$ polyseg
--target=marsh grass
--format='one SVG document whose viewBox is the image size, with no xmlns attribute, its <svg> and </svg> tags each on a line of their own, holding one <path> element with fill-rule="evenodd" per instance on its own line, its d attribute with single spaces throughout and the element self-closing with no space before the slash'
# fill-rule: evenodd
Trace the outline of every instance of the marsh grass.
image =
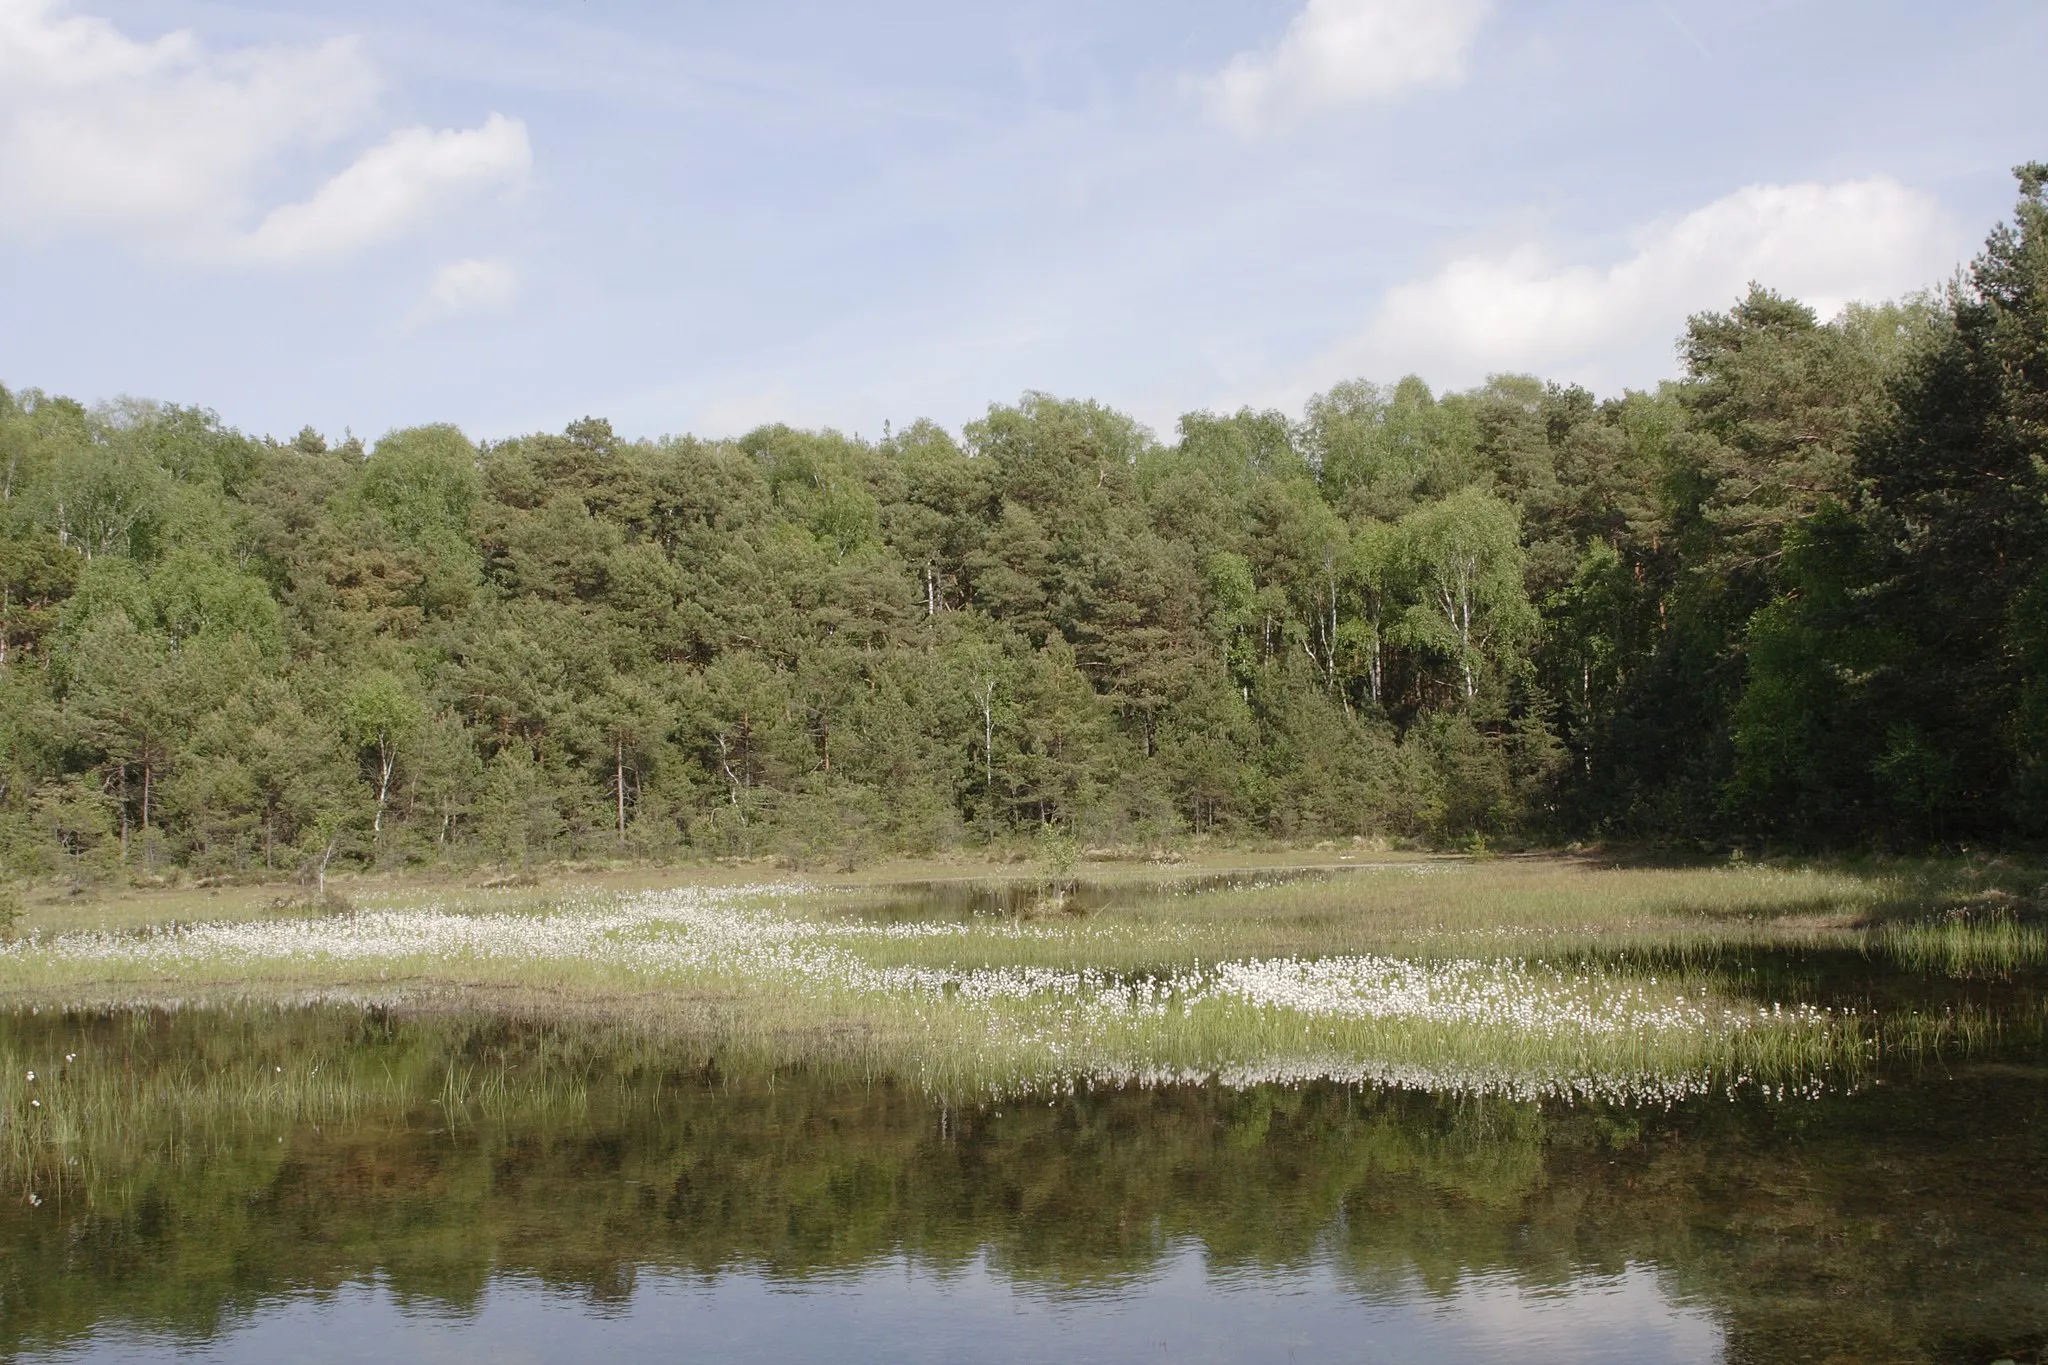
<svg viewBox="0 0 2048 1365">
<path fill-rule="evenodd" d="M 1991 1045 L 2012 1022 L 1985 1010 L 1874 1013 L 1771 995 L 1728 965 L 1733 955 L 1796 949 L 1855 950 L 1913 971 L 1967 976 L 2040 964 L 2048 954 L 2040 929 L 2008 919 L 1929 918 L 1924 890 L 1844 870 L 1759 868 L 1611 869 L 1564 859 L 1396 862 L 1310 881 L 1258 874 L 1227 886 L 1132 876 L 1086 915 L 988 915 L 938 922 L 892 920 L 897 888 L 767 885 L 574 894 L 546 886 L 464 891 L 436 904 L 364 895 L 349 913 L 53 936 L 0 948 L 0 990 L 19 1004 L 52 1007 L 390 1007 L 432 1018 L 517 1018 L 612 1029 L 661 1047 L 764 1073 L 796 1067 L 852 1078 L 900 1077 L 938 1095 L 966 1099 L 1103 1084 L 1212 1079 L 1237 1084 L 1335 1079 L 1438 1091 L 1668 1102 L 1731 1086 L 1798 1092 L 1857 1083 L 1887 1056 L 1923 1057 Z M 164 1068 L 155 1083 L 175 1107 L 305 1117 L 414 1093 L 421 1081 L 280 1056 L 246 1095 L 226 1073 Z M 0 1078 L 0 1109 L 12 1141 L 48 1149 L 101 1149 L 114 1130 L 68 1139 L 17 1080 Z M 467 1113 L 506 1094 L 508 1075 L 470 1068 L 433 1081 L 443 1109 Z M 113 1123 L 147 1093 L 87 1090 L 60 1122 Z"/>
<path fill-rule="evenodd" d="M 960 937 L 885 943 L 894 960 L 940 964 L 948 956 L 1051 966 L 1084 964 L 1133 970 L 1239 957 L 1371 953 L 1437 958 L 1504 958 L 1848 943 L 1887 906 L 1886 888 L 1842 873 L 1749 869 L 1643 871 L 1590 868 L 1560 861 L 1433 862 L 1362 868 L 1321 881 L 1282 881 L 1218 890 L 1186 890 L 1169 885 L 1134 888 L 1063 933 L 1018 934 L 1022 920 L 987 916 Z"/>
<path fill-rule="evenodd" d="M 641 1029 L 591 1023 L 519 1028 L 498 1017 L 431 1017 L 398 1027 L 384 1010 L 322 1006 L 265 1006 L 67 1013 L 31 1026 L 0 1026 L 0 1180 L 37 1202 L 71 1190 L 126 1199 L 137 1193 L 123 1183 L 147 1170 L 200 1169 L 215 1155 L 250 1151 L 252 1133 L 278 1144 L 299 1129 L 377 1121 L 426 1128 L 488 1123 L 516 1116 L 523 1124 L 580 1123 L 596 1095 L 614 1105 L 633 1093 L 638 1076 L 677 1064 L 679 1049 Z"/>
<path fill-rule="evenodd" d="M 1625 869 L 1568 859 L 1417 861 L 1356 868 L 1318 880 L 1278 879 L 1212 890 L 1193 880 L 1135 885 L 1079 918 L 981 915 L 958 937 L 877 941 L 868 951 L 875 961 L 937 966 L 989 960 L 1049 967 L 1166 970 L 1241 957 L 1376 954 L 1424 959 L 1462 958 L 1635 963 L 1644 967 L 1708 968 L 1735 953 L 1784 950 L 1915 951 L 1917 967 L 1945 941 L 1989 956 L 2004 952 L 2013 966 L 2044 960 L 2038 928 L 1975 933 L 1976 920 L 1954 912 L 1976 894 L 1959 877 L 1821 868 L 1733 865 L 1680 869 Z M 825 907 L 886 922 L 893 909 L 885 888 L 826 900 Z"/>
<path fill-rule="evenodd" d="M 516 998 L 453 994 L 415 999 L 403 1013 L 378 1007 L 270 1004 L 58 1013 L 0 1021 L 0 1189 L 27 1202 L 84 1198 L 100 1206 L 140 1207 L 166 1171 L 204 1183 L 213 1164 L 290 1160 L 300 1132 L 522 1131 L 532 1141 L 661 1113 L 666 1095 L 738 1082 L 756 1091 L 776 1080 L 838 1086 L 902 1079 L 930 1098 L 968 1107 L 1087 1087 L 1204 1083 L 1233 1089 L 1316 1080 L 1520 1102 L 1549 1101 L 1670 1105 L 1726 1085 L 1783 1101 L 1864 1076 L 1883 1053 L 1919 1061 L 1993 1044 L 2014 1022 L 1974 1009 L 1853 1025 L 1805 1015 L 1776 1030 L 1643 1031 L 1618 1040 L 1590 1029 L 1567 1039 L 1489 1035 L 1423 1020 L 1319 1019 L 1229 1000 L 1149 1012 L 1080 1001 L 1021 1000 L 979 1020 L 923 1002 L 831 1001 L 827 1010 L 656 993 L 529 1014 Z M 1659 1079 L 1654 1089 L 1616 1084 L 1628 1072 Z"/>
<path fill-rule="evenodd" d="M 1872 934 L 1871 947 L 1911 970 L 1960 977 L 2000 975 L 2048 963 L 2048 928 L 2002 919 L 1979 923 L 1950 920 L 1887 925 Z"/>
</svg>

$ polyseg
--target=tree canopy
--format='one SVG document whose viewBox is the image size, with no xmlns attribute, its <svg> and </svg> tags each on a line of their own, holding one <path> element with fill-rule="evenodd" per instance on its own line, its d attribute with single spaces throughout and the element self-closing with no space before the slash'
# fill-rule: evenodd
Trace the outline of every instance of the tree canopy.
<svg viewBox="0 0 2048 1365">
<path fill-rule="evenodd" d="M 287 870 L 317 856 L 363 860 L 760 853 L 846 859 L 1052 830 L 1093 843 L 1149 843 L 1184 835 L 1534 840 L 1595 837 L 1900 846 L 2037 839 L 2048 802 L 2048 167 L 2021 167 L 2018 212 L 1952 287 L 1828 319 L 1763 287 L 1686 325 L 1679 380 L 1612 398 L 1520 375 L 1442 394 L 1419 381 L 1338 384 L 1304 412 L 1190 413 L 1168 441 L 1103 405 L 1031 393 L 952 434 L 924 421 L 875 441 L 769 425 L 736 440 L 621 440 L 602 419 L 483 446 L 442 425 L 331 446 L 310 428 L 289 442 L 243 436 L 205 410 L 130 402 L 98 409 L 30 389 L 0 394 L 0 857 L 22 875 L 133 869 Z"/>
</svg>

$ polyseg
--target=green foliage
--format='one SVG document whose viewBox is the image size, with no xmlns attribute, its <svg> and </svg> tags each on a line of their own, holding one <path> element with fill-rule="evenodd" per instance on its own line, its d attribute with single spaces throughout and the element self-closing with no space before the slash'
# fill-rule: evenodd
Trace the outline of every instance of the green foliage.
<svg viewBox="0 0 2048 1365">
<path fill-rule="evenodd" d="M 151 573 L 147 593 L 152 618 L 176 645 L 191 639 L 245 637 L 267 656 L 283 653 L 282 613 L 263 581 L 223 563 L 180 549 Z"/>
<path fill-rule="evenodd" d="M 462 433 L 452 426 L 436 425 L 394 432 L 379 441 L 364 464 L 353 490 L 358 505 L 382 518 L 400 541 L 417 546 L 467 540 L 479 490 L 476 450 Z"/>
<path fill-rule="evenodd" d="M 382 749 L 394 747 L 408 737 L 421 720 L 421 708 L 402 680 L 387 670 L 372 670 L 350 682 L 341 706 L 341 718 L 344 737 L 359 748 Z"/>
<path fill-rule="evenodd" d="M 1612 400 L 1520 375 L 1441 395 L 1420 381 L 1338 384 L 1293 421 L 1275 411 L 1187 415 L 1170 445 L 1104 406 L 1031 393 L 951 435 L 924 421 L 877 442 L 769 425 L 733 441 L 624 441 L 601 419 L 479 448 L 449 425 L 332 447 L 309 429 L 287 444 L 246 439 L 203 410 L 130 403 L 98 411 L 32 390 L 0 394 L 0 850 L 23 872 L 179 862 L 216 871 L 283 870 L 314 856 L 414 860 L 777 853 L 809 864 L 1020 835 L 1147 847 L 1193 835 L 1521 840 L 1571 836 L 1911 845 L 2032 838 L 2048 819 L 2048 217 L 2036 169 L 2022 168 L 2020 210 L 1951 293 L 1851 308 L 1832 322 L 1765 288 L 1687 323 L 1683 381 Z"/>
<path fill-rule="evenodd" d="M 1852 318 L 1848 332 L 1881 334 L 1891 362 L 1886 401 L 1870 405 L 1854 445 L 1855 471 L 1864 481 L 1853 510 L 1826 502 L 1784 532 L 1783 596 L 1753 622 L 1750 680 L 1737 711 L 1738 772 L 1734 793 L 1760 828 L 1784 824 L 1787 803 L 1800 813 L 1791 832 L 1814 837 L 1946 842 L 2037 835 L 2043 734 L 2038 724 L 2039 599 L 2035 590 L 2048 568 L 2048 235 L 2039 179 L 2022 166 L 2018 222 L 1998 229 L 1939 317 L 1920 312 L 1878 327 L 1875 313 Z"/>
<path fill-rule="evenodd" d="M 1462 677 L 1464 700 L 1469 704 L 1477 698 L 1482 673 L 1489 661 L 1497 667 L 1511 667 L 1517 646 L 1533 637 L 1538 625 L 1524 588 L 1524 559 L 1515 509 L 1487 492 L 1468 486 L 1441 500 L 1417 509 L 1400 522 L 1407 552 L 1421 586 L 1420 599 L 1407 611 L 1407 638 L 1449 659 Z"/>
</svg>

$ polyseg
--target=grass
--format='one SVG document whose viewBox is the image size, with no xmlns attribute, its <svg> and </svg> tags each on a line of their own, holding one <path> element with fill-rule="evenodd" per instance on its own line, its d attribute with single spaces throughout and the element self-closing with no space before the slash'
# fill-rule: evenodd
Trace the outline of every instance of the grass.
<svg viewBox="0 0 2048 1365">
<path fill-rule="evenodd" d="M 485 910 L 591 892 L 627 892 L 678 886 L 738 886 L 785 878 L 791 872 L 771 857 L 674 866 L 597 861 L 542 864 L 523 870 L 457 865 L 330 876 L 328 885 L 346 899 L 378 902 L 430 900 Z M 305 914 L 308 896 L 305 887 L 290 879 L 186 880 L 176 872 L 164 877 L 45 882 L 25 889 L 19 932 L 48 934 L 224 919 L 267 919 Z M 1362 862 L 1429 862 L 1426 854 L 1337 850 L 1228 849 L 1141 859 L 1098 860 L 1081 864 L 1074 873 L 1096 885 L 1140 885 L 1171 877 L 1347 868 Z M 804 882 L 852 894 L 910 884 L 933 886 L 1033 880 L 1038 866 L 1021 852 L 1008 858 L 971 854 L 881 861 L 852 872 L 805 872 Z"/>
<path fill-rule="evenodd" d="M 1961 868 L 1937 878 L 1921 868 L 1866 870 L 1728 865 L 1685 869 L 1614 868 L 1581 859 L 1427 860 L 1362 867 L 1320 880 L 1267 880 L 1224 889 L 1192 889 L 1189 881 L 1134 884 L 1082 918 L 1069 920 L 1054 911 L 1008 920 L 983 916 L 962 936 L 884 942 L 875 959 L 940 966 L 990 960 L 1055 967 L 1159 970 L 1244 957 L 1374 954 L 1423 959 L 1473 958 L 1710 967 L 1741 951 L 1830 950 L 1888 953 L 1912 968 L 2013 969 L 2048 960 L 2048 942 L 2039 923 L 2016 919 L 2016 898 L 1986 898 Z M 888 906 L 889 892 L 879 888 L 835 897 L 840 913 L 873 916 Z M 1018 924 L 1065 925 L 1064 932 L 1014 933 Z"/>
<path fill-rule="evenodd" d="M 1830 941 L 1868 921 L 1883 906 L 1882 892 L 1865 881 L 1840 874 L 1754 870 L 1629 871 L 1534 860 L 1468 863 L 1441 861 L 1362 868 L 1322 881 L 1284 881 L 1190 894 L 1171 885 L 1133 889 L 1062 936 L 1005 943 L 1000 926 L 962 942 L 930 940 L 926 950 L 1002 953 L 1014 960 L 1062 961 L 1135 967 L 1249 956 L 1376 953 L 1429 957 L 1521 957 L 1588 952 L 1670 951 Z"/>
<path fill-rule="evenodd" d="M 2039 925 L 1996 920 L 1990 923 L 1946 922 L 1885 925 L 1873 935 L 1873 948 L 1912 970 L 1962 977 L 2002 973 L 2048 961 L 2048 930 Z"/>
<path fill-rule="evenodd" d="M 178 1018 L 147 1010 L 40 1023 L 33 1029 L 0 1030 L 0 1178 L 26 1191 L 81 1189 L 119 1197 L 121 1181 L 159 1165 L 190 1166 L 212 1154 L 248 1148 L 250 1134 L 431 1113 L 443 1124 L 484 1122 L 515 1111 L 526 1122 L 582 1118 L 598 1068 L 615 1071 L 655 1052 L 647 1040 L 612 1027 L 538 1031 L 516 1049 L 478 1048 L 475 1022 L 426 1022 L 400 1033 L 373 1013 L 300 1008 L 214 1011 Z"/>
<path fill-rule="evenodd" d="M 1785 949 L 1859 951 L 1910 971 L 1973 975 L 2021 970 L 2048 957 L 2043 933 L 1965 874 L 1737 866 L 1637 870 L 1555 859 L 1395 860 L 1306 880 L 1255 867 L 1227 885 L 1125 867 L 1083 916 L 1057 895 L 1011 896 L 1017 914 L 933 920 L 901 915 L 907 891 L 881 875 L 834 883 L 721 885 L 715 872 L 657 891 L 636 871 L 569 891 L 558 885 L 357 891 L 357 912 L 316 918 L 261 904 L 243 918 L 51 934 L 0 951 L 0 990 L 19 1003 L 76 1006 L 325 1002 L 614 1023 L 715 1053 L 730 1064 L 900 1076 L 946 1096 L 999 1095 L 1101 1082 L 1218 1078 L 1237 1084 L 1331 1078 L 1509 1095 L 1673 1099 L 1732 1084 L 1800 1088 L 1853 1082 L 1886 1052 L 1920 1053 L 1984 1040 L 2002 1026 L 1997 1016 L 1950 1010 L 1877 1017 L 1866 1010 L 1768 994 L 1726 966 L 1731 953 Z"/>
</svg>

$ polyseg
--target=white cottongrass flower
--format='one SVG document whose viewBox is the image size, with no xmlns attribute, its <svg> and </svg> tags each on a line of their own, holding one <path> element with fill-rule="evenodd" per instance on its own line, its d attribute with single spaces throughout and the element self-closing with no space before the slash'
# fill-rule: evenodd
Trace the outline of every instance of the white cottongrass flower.
<svg viewBox="0 0 2048 1365">
<path fill-rule="evenodd" d="M 1194 1079 L 1194 1074 L 1083 1059 L 1107 1028 L 1210 1008 L 1246 1009 L 1273 1017 L 1315 1022 L 1391 1021 L 1492 1030 L 1519 1037 L 1651 1039 L 1825 1022 L 1825 1012 L 1802 1006 L 1738 1007 L 1646 979 L 1597 970 L 1567 970 L 1521 961 L 1418 961 L 1370 956 L 1253 959 L 1210 964 L 1156 976 L 1020 965 L 953 967 L 872 964 L 855 949 L 962 935 L 1071 942 L 1075 931 L 1016 923 L 819 921 L 761 909 L 809 894 L 801 885 L 687 888 L 572 900 L 538 913 L 463 913 L 438 906 L 364 911 L 346 918 L 205 923 L 131 933 L 80 933 L 0 947 L 0 956 L 140 967 L 166 976 L 202 964 L 333 963 L 359 969 L 566 962 L 605 964 L 654 983 L 710 977 L 738 988 L 817 994 L 826 992 L 942 1004 L 980 1020 L 992 1042 L 1071 1059 L 1033 1083 L 1058 1088 L 1077 1079 L 1127 1085 Z M 1418 1066 L 1371 1058 L 1307 1052 L 1299 1056 L 1230 1062 L 1198 1075 L 1233 1086 L 1333 1080 L 1435 1090 L 1672 1100 L 1709 1089 L 1708 1076 L 1599 1075 Z M 363 1004 L 360 991 L 318 992 L 304 998 Z"/>
</svg>

